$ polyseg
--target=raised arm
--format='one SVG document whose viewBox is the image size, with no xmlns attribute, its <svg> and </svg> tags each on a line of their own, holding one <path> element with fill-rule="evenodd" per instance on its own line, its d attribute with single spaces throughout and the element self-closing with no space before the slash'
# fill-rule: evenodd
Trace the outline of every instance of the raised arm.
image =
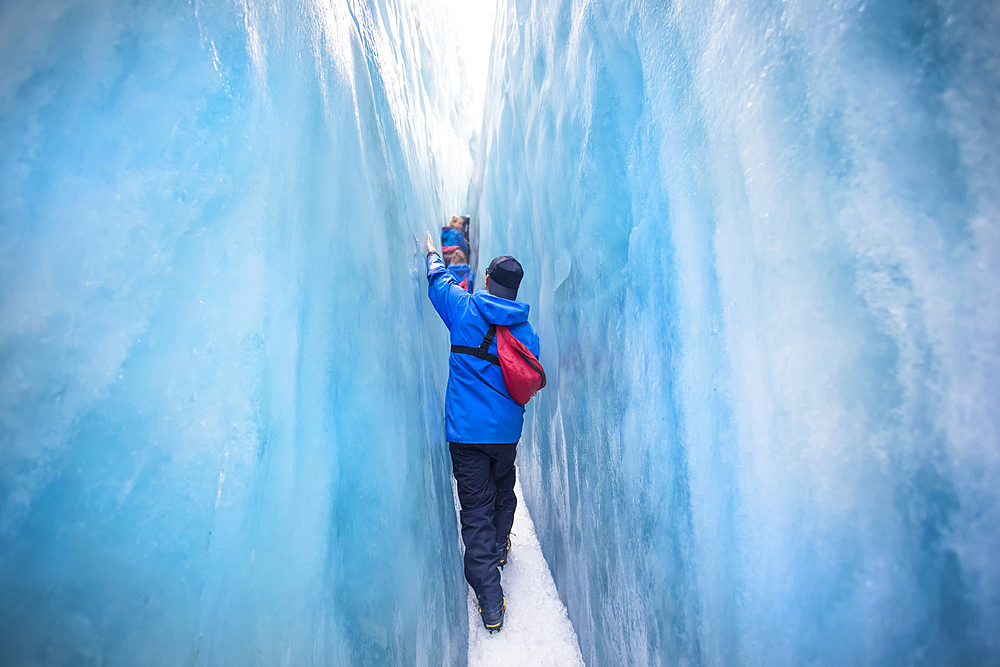
<svg viewBox="0 0 1000 667">
<path fill-rule="evenodd" d="M 442 260 L 438 254 L 431 235 L 428 231 L 426 243 L 427 255 L 426 259 L 429 297 L 436 311 L 450 331 L 453 319 L 453 314 L 463 300 L 471 297 L 468 292 L 457 284 L 453 275 L 446 269 Z"/>
</svg>

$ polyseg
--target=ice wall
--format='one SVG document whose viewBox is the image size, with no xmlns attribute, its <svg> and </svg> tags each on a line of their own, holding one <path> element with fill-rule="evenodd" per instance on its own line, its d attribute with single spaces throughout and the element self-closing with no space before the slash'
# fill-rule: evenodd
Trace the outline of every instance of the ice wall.
<svg viewBox="0 0 1000 667">
<path fill-rule="evenodd" d="M 475 187 L 482 227 L 480 257 L 511 251 L 527 267 L 521 295 L 534 305 L 549 382 L 529 414 L 519 470 L 543 546 L 589 664 L 994 664 L 1000 661 L 1000 515 L 1000 391 L 1000 225 L 999 4 L 983 2 L 673 1 L 501 2 Z"/>
<path fill-rule="evenodd" d="M 438 6 L 394 2 L 37 0 L 0 5 L 0 664 L 449 664 L 466 660 L 466 612 L 442 421 L 446 334 L 426 302 L 422 254 L 413 238 L 459 206 L 471 167 L 470 136 L 479 119 L 455 102 L 467 79 L 455 58 L 440 59 L 435 49 L 454 34 Z"/>
</svg>

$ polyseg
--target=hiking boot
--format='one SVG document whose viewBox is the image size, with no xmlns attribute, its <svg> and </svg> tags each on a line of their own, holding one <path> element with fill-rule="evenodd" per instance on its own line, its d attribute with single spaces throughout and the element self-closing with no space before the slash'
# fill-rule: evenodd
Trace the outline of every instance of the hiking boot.
<svg viewBox="0 0 1000 667">
<path fill-rule="evenodd" d="M 502 629 L 505 611 L 505 598 L 502 598 L 501 605 L 494 611 L 488 611 L 479 606 L 478 610 L 481 616 L 485 629 L 491 634 L 499 633 Z"/>
<path fill-rule="evenodd" d="M 508 538 L 505 545 L 497 543 L 495 549 L 500 554 L 499 567 L 502 570 L 508 562 L 511 545 L 510 539 Z"/>
</svg>

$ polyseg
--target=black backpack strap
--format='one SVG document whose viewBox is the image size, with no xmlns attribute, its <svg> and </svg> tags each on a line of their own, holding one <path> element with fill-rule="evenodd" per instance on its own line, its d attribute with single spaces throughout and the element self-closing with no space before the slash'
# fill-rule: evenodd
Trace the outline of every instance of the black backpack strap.
<svg viewBox="0 0 1000 667">
<path fill-rule="evenodd" d="M 489 349 L 493 342 L 496 334 L 496 324 L 490 324 L 481 344 L 478 348 L 453 344 L 451 347 L 451 352 L 471 355 L 487 361 L 492 364 L 499 366 L 500 362 L 497 356 L 489 353 Z"/>
</svg>

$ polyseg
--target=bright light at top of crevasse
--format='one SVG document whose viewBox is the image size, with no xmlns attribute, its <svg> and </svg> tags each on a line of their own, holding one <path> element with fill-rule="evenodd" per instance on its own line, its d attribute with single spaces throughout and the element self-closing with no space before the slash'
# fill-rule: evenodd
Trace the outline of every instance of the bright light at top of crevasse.
<svg viewBox="0 0 1000 667">
<path fill-rule="evenodd" d="M 444 49 L 455 49 L 460 59 L 464 62 L 468 80 L 469 90 L 466 99 L 478 116 L 481 112 L 484 99 L 488 64 L 492 40 L 492 34 L 496 13 L 496 3 L 490 0 L 441 0 L 455 32 L 454 39 L 447 44 L 438 46 Z"/>
</svg>

